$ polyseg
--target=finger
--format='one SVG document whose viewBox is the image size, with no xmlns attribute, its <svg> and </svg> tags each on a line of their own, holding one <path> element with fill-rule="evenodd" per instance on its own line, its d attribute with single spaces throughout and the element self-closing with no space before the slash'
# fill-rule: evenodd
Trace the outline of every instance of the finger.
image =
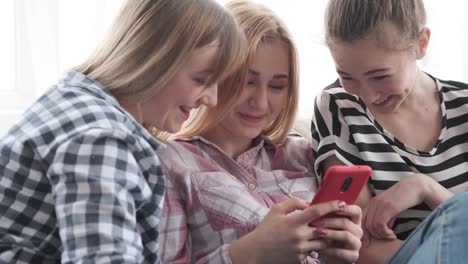
<svg viewBox="0 0 468 264">
<path fill-rule="evenodd" d="M 397 238 L 395 233 L 394 232 L 392 228 L 394 224 L 396 218 L 394 217 L 388 222 L 387 227 L 388 227 L 390 231 L 387 237 L 387 239 L 395 239 Z"/>
<path fill-rule="evenodd" d="M 304 210 L 304 211 L 299 214 L 295 215 L 300 224 L 301 223 L 308 223 L 319 218 L 331 213 L 334 213 L 345 210 L 346 206 L 346 204 L 342 201 L 332 201 L 330 202 L 322 203 L 310 206 Z"/>
<path fill-rule="evenodd" d="M 294 197 L 287 200 L 277 204 L 273 206 L 270 210 L 271 211 L 282 214 L 288 214 L 296 210 L 303 210 L 309 207 L 309 206 L 305 201 Z"/>
<path fill-rule="evenodd" d="M 368 232 L 365 227 L 365 221 L 367 214 L 367 207 L 366 207 L 362 209 L 362 221 L 363 221 L 361 225 L 363 231 L 363 235 L 361 239 L 362 245 L 364 247 L 369 247 L 370 245 L 370 237 Z"/>
<path fill-rule="evenodd" d="M 370 246 L 370 237 L 368 232 L 364 229 L 363 230 L 363 235 L 361 240 L 362 244 L 362 247 L 366 247 L 366 248 Z"/>
<path fill-rule="evenodd" d="M 365 212 L 366 210 L 365 217 L 364 219 L 363 217 L 363 225 L 369 232 L 372 228 L 372 226 L 371 226 L 375 210 L 373 205 L 372 200 L 371 201 L 367 207 L 366 206 Z"/>
<path fill-rule="evenodd" d="M 332 242 L 332 246 L 334 244 L 341 245 L 340 248 L 358 250 L 360 249 L 362 245 L 360 235 L 359 237 L 347 231 L 337 230 L 324 229 L 318 228 L 316 231 L 317 235 L 321 236 Z"/>
<path fill-rule="evenodd" d="M 394 232 L 389 226 L 388 223 L 385 227 L 384 234 L 383 235 L 385 239 L 396 239 L 396 236 Z"/>
<path fill-rule="evenodd" d="M 323 224 L 321 226 L 317 226 L 315 227 L 320 227 L 332 230 L 339 230 L 351 232 L 354 235 L 360 239 L 363 235 L 363 231 L 360 225 L 360 224 L 355 223 L 349 219 L 345 217 L 334 217 L 330 218 L 326 218 L 323 220 Z"/>
<path fill-rule="evenodd" d="M 379 239 L 384 239 L 391 235 L 393 232 L 392 230 L 387 227 L 387 223 L 382 220 L 378 219 L 374 219 L 375 223 L 372 226 L 372 235 Z"/>
<path fill-rule="evenodd" d="M 311 239 L 313 240 L 305 241 L 304 241 L 300 247 L 300 253 L 305 254 L 303 253 L 308 253 L 312 251 L 318 251 L 323 250 L 329 247 L 329 243 L 324 239 Z"/>
<path fill-rule="evenodd" d="M 363 224 L 364 228 L 368 231 L 370 235 L 374 237 L 379 238 L 380 236 L 378 232 L 378 227 L 375 226 L 379 224 L 376 221 L 376 217 L 378 214 L 378 207 L 376 207 L 376 202 L 371 200 L 371 201 L 366 209 L 366 216 L 365 220 Z M 375 197 L 372 199 L 376 199 Z"/>
<path fill-rule="evenodd" d="M 344 210 L 338 212 L 335 214 L 349 218 L 351 221 L 359 225 L 361 225 L 362 217 L 362 210 L 359 206 L 355 205 L 349 205 L 345 207 Z"/>
<path fill-rule="evenodd" d="M 353 250 L 338 248 L 327 248 L 319 252 L 319 254 L 327 256 L 327 258 L 332 258 L 341 260 L 348 263 L 356 263 L 359 257 L 359 251 L 357 250 Z"/>
<path fill-rule="evenodd" d="M 390 215 L 389 217 L 387 213 L 380 213 L 378 217 L 377 215 L 372 221 L 374 222 L 371 224 L 372 228 L 372 232 L 375 237 L 380 239 L 384 239 L 389 238 L 394 236 L 394 234 L 392 230 L 388 227 L 389 223 L 391 220 Z"/>
</svg>

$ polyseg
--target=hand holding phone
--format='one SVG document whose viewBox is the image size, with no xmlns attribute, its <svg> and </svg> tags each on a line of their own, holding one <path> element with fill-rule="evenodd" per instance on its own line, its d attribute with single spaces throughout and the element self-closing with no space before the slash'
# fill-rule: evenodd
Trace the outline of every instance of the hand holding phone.
<svg viewBox="0 0 468 264">
<path fill-rule="evenodd" d="M 336 200 L 340 200 L 346 202 L 346 204 L 354 204 L 363 188 L 365 187 L 367 183 L 372 171 L 371 167 L 363 165 L 358 166 L 354 165 L 351 166 L 341 165 L 329 167 L 310 205 Z"/>
</svg>

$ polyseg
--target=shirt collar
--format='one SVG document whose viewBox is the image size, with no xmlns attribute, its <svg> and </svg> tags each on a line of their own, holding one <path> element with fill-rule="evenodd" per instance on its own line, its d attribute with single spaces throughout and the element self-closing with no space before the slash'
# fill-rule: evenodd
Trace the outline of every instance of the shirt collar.
<svg viewBox="0 0 468 264">
<path fill-rule="evenodd" d="M 156 138 L 145 128 L 127 111 L 121 106 L 117 100 L 110 91 L 97 81 L 92 79 L 85 75 L 80 72 L 73 70 L 69 70 L 71 71 L 66 72 L 60 81 L 60 83 L 69 86 L 79 87 L 110 103 L 122 112 L 126 114 L 132 122 L 135 130 L 139 131 L 142 137 L 143 137 L 152 145 L 154 149 L 163 149 L 167 146 L 165 144 Z"/>
<path fill-rule="evenodd" d="M 246 153 L 253 153 L 257 156 L 259 154 L 260 150 L 264 148 L 267 151 L 273 151 L 273 155 L 275 155 L 277 150 L 277 146 L 271 140 L 271 139 L 266 136 L 262 134 L 257 137 L 253 139 L 253 147 L 249 148 L 247 151 L 243 152 L 240 156 L 245 154 Z M 178 141 L 191 142 L 200 142 L 205 145 L 215 148 L 222 152 L 225 152 L 217 146 L 217 145 L 206 139 L 201 136 L 192 136 L 194 137 L 180 138 L 174 139 Z"/>
</svg>

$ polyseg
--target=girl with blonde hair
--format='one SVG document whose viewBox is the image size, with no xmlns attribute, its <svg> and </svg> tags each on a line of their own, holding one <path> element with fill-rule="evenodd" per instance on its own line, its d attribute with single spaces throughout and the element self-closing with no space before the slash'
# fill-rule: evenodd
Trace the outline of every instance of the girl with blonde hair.
<svg viewBox="0 0 468 264">
<path fill-rule="evenodd" d="M 313 172 L 312 146 L 305 138 L 288 135 L 296 112 L 298 97 L 298 66 L 295 47 L 290 34 L 283 23 L 270 9 L 254 2 L 240 0 L 229 2 L 226 7 L 234 16 L 244 33 L 247 40 L 246 58 L 241 68 L 220 84 L 219 102 L 216 107 L 200 111 L 189 125 L 159 154 L 168 179 L 163 216 L 160 227 L 162 260 L 167 263 L 318 263 L 320 258 L 326 258 L 330 261 L 351 263 L 357 260 L 362 232 L 360 227 L 361 213 L 359 207 L 336 201 L 309 207 L 306 201 L 310 201 L 316 189 L 316 178 Z M 319 219 L 332 211 L 344 217 Z"/>
<path fill-rule="evenodd" d="M 232 16 L 213 0 L 127 0 L 117 16 L 109 33 L 94 54 L 80 65 L 65 74 L 64 78 L 42 95 L 25 113 L 0 141 L 0 263 L 160 263 L 158 227 L 162 210 L 165 180 L 156 151 L 164 145 L 152 135 L 164 132 L 177 132 L 192 110 L 202 105 L 213 106 L 217 104 L 217 82 L 236 68 L 242 58 L 243 38 Z"/>
</svg>

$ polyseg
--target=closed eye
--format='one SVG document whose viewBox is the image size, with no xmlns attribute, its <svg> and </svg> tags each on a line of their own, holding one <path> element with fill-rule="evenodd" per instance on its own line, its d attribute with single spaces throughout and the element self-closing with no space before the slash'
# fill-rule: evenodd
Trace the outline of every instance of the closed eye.
<svg viewBox="0 0 468 264">
<path fill-rule="evenodd" d="M 253 80 L 249 80 L 248 82 L 247 80 L 247 85 L 250 86 L 252 86 L 256 84 L 257 83 Z"/>
<path fill-rule="evenodd" d="M 285 86 L 278 86 L 270 85 L 270 88 L 277 90 L 281 90 L 285 88 Z"/>
<path fill-rule="evenodd" d="M 208 83 L 209 77 L 194 77 L 192 78 L 195 83 L 199 85 L 206 85 Z"/>
<path fill-rule="evenodd" d="M 382 80 L 390 76 L 388 75 L 381 75 L 383 76 L 379 76 L 371 77 L 375 80 Z"/>
</svg>

